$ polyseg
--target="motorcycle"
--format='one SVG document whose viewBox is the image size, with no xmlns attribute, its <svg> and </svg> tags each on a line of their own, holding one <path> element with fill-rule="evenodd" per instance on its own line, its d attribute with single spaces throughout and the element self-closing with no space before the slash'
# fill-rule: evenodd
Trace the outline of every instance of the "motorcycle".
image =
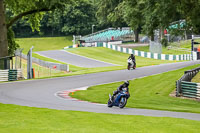
<svg viewBox="0 0 200 133">
<path fill-rule="evenodd" d="M 130 58 L 127 60 L 128 64 L 127 69 L 130 70 L 131 68 L 135 69 L 136 68 L 136 64 L 135 61 L 134 61 Z"/>
<path fill-rule="evenodd" d="M 127 100 L 130 96 L 127 90 L 127 88 L 123 88 L 122 91 L 121 91 L 114 97 L 111 96 L 111 94 L 109 94 L 109 98 L 108 103 L 107 102 L 108 107 L 117 106 L 121 108 L 124 108 L 127 102 Z"/>
</svg>

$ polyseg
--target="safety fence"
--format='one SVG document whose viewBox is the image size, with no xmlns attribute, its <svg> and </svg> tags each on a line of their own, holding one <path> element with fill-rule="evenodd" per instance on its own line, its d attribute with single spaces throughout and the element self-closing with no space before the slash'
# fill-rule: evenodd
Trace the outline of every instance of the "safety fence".
<svg viewBox="0 0 200 133">
<path fill-rule="evenodd" d="M 37 58 L 33 57 L 32 56 L 32 61 L 37 64 L 44 67 L 55 69 L 62 71 L 69 71 L 69 65 L 65 64 L 55 63 L 41 60 Z M 27 56 L 23 54 L 22 55 L 21 54 L 22 58 L 27 59 Z"/>
<path fill-rule="evenodd" d="M 185 71 L 184 75 L 178 80 L 176 82 L 176 96 L 182 96 L 192 98 L 196 98 L 200 99 L 200 83 L 197 83 L 191 82 L 192 78 L 200 71 L 200 67 L 187 71 Z"/>
<path fill-rule="evenodd" d="M 0 70 L 0 81 L 15 81 L 23 78 L 23 75 L 21 70 L 19 69 L 11 69 L 13 70 L 9 69 L 11 70 L 8 69 L 6 70 Z"/>
</svg>

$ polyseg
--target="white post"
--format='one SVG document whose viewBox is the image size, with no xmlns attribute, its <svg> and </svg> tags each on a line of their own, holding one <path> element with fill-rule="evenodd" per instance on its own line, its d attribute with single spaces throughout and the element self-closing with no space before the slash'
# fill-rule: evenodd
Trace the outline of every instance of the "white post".
<svg viewBox="0 0 200 133">
<path fill-rule="evenodd" d="M 76 39 L 75 35 L 73 35 L 73 45 L 75 45 L 75 40 L 76 42 L 75 38 Z"/>
</svg>

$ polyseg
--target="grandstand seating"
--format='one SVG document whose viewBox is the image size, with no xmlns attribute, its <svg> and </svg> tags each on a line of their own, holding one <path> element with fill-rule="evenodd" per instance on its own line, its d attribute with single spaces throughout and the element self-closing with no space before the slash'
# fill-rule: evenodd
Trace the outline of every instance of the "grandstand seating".
<svg viewBox="0 0 200 133">
<path fill-rule="evenodd" d="M 133 32 L 133 31 L 129 29 L 131 28 L 124 28 L 120 29 L 108 28 L 108 29 L 97 32 L 86 36 L 84 36 L 80 39 L 83 40 L 86 42 L 101 42 L 113 40 L 120 40 L 121 37 L 132 34 Z"/>
</svg>

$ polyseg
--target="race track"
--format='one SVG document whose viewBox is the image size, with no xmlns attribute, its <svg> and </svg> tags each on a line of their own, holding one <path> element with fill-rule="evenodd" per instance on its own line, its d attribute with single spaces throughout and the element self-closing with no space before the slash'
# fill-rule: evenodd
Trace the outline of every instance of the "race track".
<svg viewBox="0 0 200 133">
<path fill-rule="evenodd" d="M 60 91 L 73 89 L 82 87 L 119 81 L 143 77 L 173 70 L 200 63 L 199 61 L 190 61 L 188 62 L 182 62 L 170 64 L 165 64 L 154 66 L 150 66 L 139 68 L 135 70 L 130 71 L 126 70 L 122 70 L 89 74 L 74 76 L 56 78 L 48 79 L 34 80 L 14 82 L 4 83 L 0 83 L 0 102 L 7 104 L 14 104 L 33 107 L 38 107 L 54 109 L 65 110 L 71 110 L 92 112 L 103 113 L 107 113 L 129 115 L 141 115 L 148 116 L 165 117 L 169 117 L 182 118 L 200 121 L 200 114 L 165 111 L 153 110 L 142 109 L 126 108 L 122 109 L 116 108 L 109 108 L 103 104 L 97 104 L 85 102 L 76 101 L 69 99 L 63 99 L 54 95 Z"/>
<path fill-rule="evenodd" d="M 50 50 L 48 51 L 39 51 L 34 53 L 36 53 L 43 56 L 54 59 L 60 61 L 64 62 L 68 64 L 71 64 L 76 66 L 89 68 L 100 67 L 115 66 L 114 64 L 104 62 L 82 56 L 75 54 L 62 50 Z"/>
</svg>

